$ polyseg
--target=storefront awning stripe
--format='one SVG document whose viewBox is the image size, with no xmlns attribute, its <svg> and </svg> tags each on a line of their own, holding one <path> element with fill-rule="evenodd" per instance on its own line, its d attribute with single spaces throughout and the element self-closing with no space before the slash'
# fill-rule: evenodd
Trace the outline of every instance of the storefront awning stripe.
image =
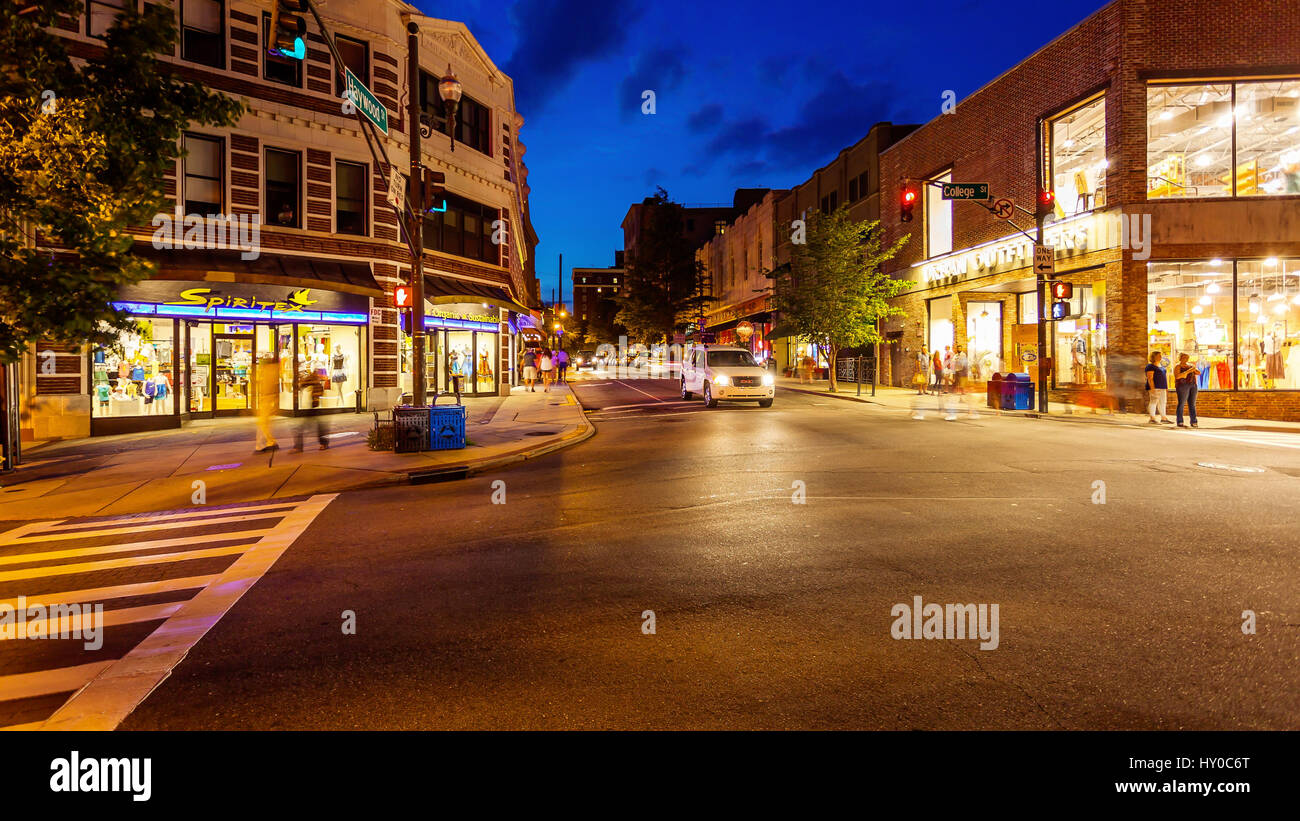
<svg viewBox="0 0 1300 821">
<path fill-rule="evenodd" d="M 505 287 L 434 275 L 425 275 L 425 298 L 433 304 L 452 304 L 460 302 L 475 302 L 486 303 L 524 314 L 529 312 L 528 308 L 514 300 Z"/>
<path fill-rule="evenodd" d="M 254 260 L 243 260 L 239 250 L 193 249 L 157 249 L 148 244 L 135 242 L 131 253 L 156 263 L 159 267 L 158 279 L 215 280 L 209 274 L 220 274 L 223 278 L 233 276 L 234 281 L 256 284 L 280 284 L 324 288 L 341 292 L 381 297 L 384 291 L 372 274 L 369 262 L 357 260 L 327 260 L 263 252 Z"/>
</svg>

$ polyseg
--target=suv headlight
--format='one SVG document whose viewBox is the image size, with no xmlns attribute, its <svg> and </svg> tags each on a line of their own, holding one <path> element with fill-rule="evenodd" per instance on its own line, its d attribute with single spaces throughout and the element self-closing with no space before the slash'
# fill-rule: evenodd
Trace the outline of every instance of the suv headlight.
<svg viewBox="0 0 1300 821">
<path fill-rule="evenodd" d="M 729 377 L 725 374 L 716 374 L 713 380 L 714 384 L 721 386 L 725 386 L 729 384 Z"/>
<path fill-rule="evenodd" d="M 764 374 L 762 378 L 762 385 L 766 387 L 774 386 L 775 382 L 774 375 L 770 374 Z"/>
</svg>

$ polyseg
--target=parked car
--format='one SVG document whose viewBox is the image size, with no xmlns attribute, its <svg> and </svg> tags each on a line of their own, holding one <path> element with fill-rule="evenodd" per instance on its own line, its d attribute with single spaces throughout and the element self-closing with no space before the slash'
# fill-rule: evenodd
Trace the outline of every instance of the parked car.
<svg viewBox="0 0 1300 821">
<path fill-rule="evenodd" d="M 773 374 L 758 363 L 746 348 L 712 345 L 700 345 L 689 349 L 682 366 L 681 395 L 684 400 L 690 400 L 697 392 L 703 399 L 706 407 L 715 407 L 719 401 L 757 401 L 760 407 L 769 407 L 773 404 L 775 379 Z"/>
</svg>

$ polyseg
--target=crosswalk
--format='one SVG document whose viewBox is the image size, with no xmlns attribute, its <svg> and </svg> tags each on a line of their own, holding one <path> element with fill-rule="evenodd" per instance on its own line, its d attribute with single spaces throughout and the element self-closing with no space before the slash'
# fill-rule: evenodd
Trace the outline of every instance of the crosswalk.
<svg viewBox="0 0 1300 821">
<path fill-rule="evenodd" d="M 1223 429 L 1218 431 L 1191 430 L 1178 432 L 1188 436 L 1229 441 L 1240 444 L 1295 450 L 1300 449 L 1300 434 L 1287 431 L 1248 431 Z"/>
<path fill-rule="evenodd" d="M 0 534 L 0 729 L 112 729 L 130 714 L 336 497 L 325 493 L 303 500 L 266 502 L 109 518 L 30 522 Z"/>
</svg>

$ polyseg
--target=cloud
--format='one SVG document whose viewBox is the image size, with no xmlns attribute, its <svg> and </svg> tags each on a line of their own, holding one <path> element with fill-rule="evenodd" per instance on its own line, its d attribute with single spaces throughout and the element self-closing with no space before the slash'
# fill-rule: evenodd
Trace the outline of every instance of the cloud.
<svg viewBox="0 0 1300 821">
<path fill-rule="evenodd" d="M 640 114 L 643 101 L 643 91 L 648 90 L 654 91 L 656 108 L 661 104 L 664 94 L 679 87 L 686 76 L 687 71 L 683 58 L 686 52 L 680 46 L 674 46 L 644 52 L 639 56 L 634 67 L 621 83 L 617 107 L 623 119 L 630 119 L 632 114 Z"/>
<path fill-rule="evenodd" d="M 702 134 L 710 131 L 721 123 L 723 115 L 723 107 L 717 103 L 709 103 L 696 110 L 687 120 L 687 128 L 690 133 L 697 134 Z"/>
<path fill-rule="evenodd" d="M 503 70 L 514 80 L 517 106 L 525 115 L 535 115 L 568 84 L 582 64 L 621 52 L 630 34 L 631 25 L 642 13 L 643 5 L 623 0 L 525 0 L 511 10 L 511 22 L 519 34 L 517 46 Z"/>
</svg>

